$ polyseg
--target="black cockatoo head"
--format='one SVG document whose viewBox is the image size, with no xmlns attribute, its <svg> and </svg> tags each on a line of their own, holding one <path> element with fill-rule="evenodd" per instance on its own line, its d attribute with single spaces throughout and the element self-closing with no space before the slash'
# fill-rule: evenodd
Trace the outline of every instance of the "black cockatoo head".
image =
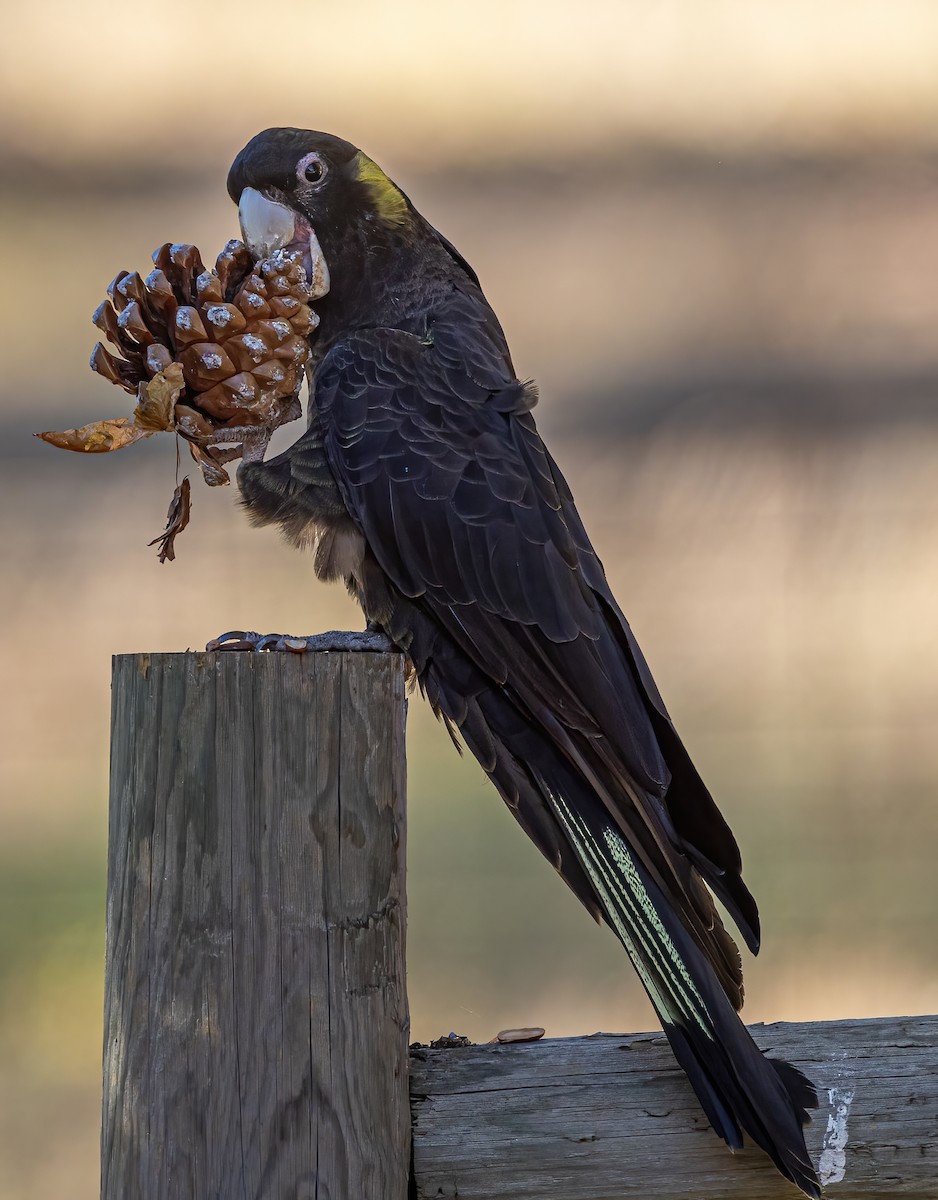
<svg viewBox="0 0 938 1200">
<path fill-rule="evenodd" d="M 307 266 L 316 296 L 330 288 L 330 276 L 345 268 L 360 270 L 361 259 L 407 237 L 416 215 L 406 197 L 371 159 L 350 143 L 326 133 L 293 128 L 271 128 L 255 136 L 237 156 L 228 175 L 228 192 L 238 206 L 243 237 L 250 250 L 261 258 L 283 247 L 298 248 L 309 254 Z"/>
</svg>

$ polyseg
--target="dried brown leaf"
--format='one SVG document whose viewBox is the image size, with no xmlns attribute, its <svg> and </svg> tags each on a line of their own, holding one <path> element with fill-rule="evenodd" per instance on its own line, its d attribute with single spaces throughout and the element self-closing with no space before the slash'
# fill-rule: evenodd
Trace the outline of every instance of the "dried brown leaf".
<svg viewBox="0 0 938 1200">
<path fill-rule="evenodd" d="M 167 513 L 166 528 L 162 534 L 148 543 L 148 547 L 159 544 L 159 562 L 174 561 L 175 557 L 174 543 L 176 538 L 188 525 L 191 513 L 191 490 L 188 475 L 175 489 Z"/>
<path fill-rule="evenodd" d="M 165 371 L 158 372 L 148 383 L 141 384 L 138 391 L 138 404 L 134 411 L 134 421 L 141 428 L 149 432 L 172 431 L 175 426 L 174 412 L 175 404 L 184 391 L 185 386 L 182 365 L 174 361 Z"/>
<path fill-rule="evenodd" d="M 71 451 L 89 453 L 105 453 L 123 448 L 149 436 L 154 430 L 145 429 L 134 423 L 129 416 L 92 422 L 81 427 L 58 432 L 54 431 L 41 432 L 34 435 L 50 444 Z"/>
</svg>

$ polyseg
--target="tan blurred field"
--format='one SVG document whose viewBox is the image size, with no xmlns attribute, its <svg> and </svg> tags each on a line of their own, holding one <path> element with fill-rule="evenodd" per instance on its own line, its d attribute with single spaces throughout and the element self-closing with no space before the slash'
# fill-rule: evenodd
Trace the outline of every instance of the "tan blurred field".
<svg viewBox="0 0 938 1200">
<path fill-rule="evenodd" d="M 195 481 L 193 523 L 164 567 L 144 543 L 159 532 L 174 480 L 174 446 L 160 437 L 115 456 L 78 459 L 33 442 L 29 432 L 123 412 L 124 397 L 87 371 L 92 312 L 116 269 L 141 267 L 161 240 L 195 240 L 208 254 L 236 231 L 223 173 L 241 142 L 270 120 L 329 126 L 364 143 L 476 267 L 510 337 L 518 370 L 541 383 L 540 420 L 680 729 L 734 829 L 764 918 L 764 952 L 746 968 L 751 1021 L 921 1012 L 938 1010 L 938 620 L 938 156 L 938 22 L 931 4 L 737 2 L 555 5 L 481 4 L 473 20 L 446 8 L 404 4 L 397 27 L 371 2 L 314 19 L 291 0 L 282 11 L 324 50 L 309 83 L 272 49 L 252 56 L 280 85 L 243 90 L 194 120 L 180 81 L 221 35 L 215 14 L 172 4 L 137 17 L 101 0 L 77 15 L 61 4 L 13 13 L 0 92 L 19 119 L 0 133 L 5 268 L 0 458 L 0 657 L 0 1200 L 96 1195 L 109 666 L 114 652 L 193 648 L 231 626 L 300 631 L 361 624 L 341 589 L 318 586 L 307 561 L 242 519 L 231 488 L 212 492 Z M 654 1017 L 614 940 L 588 920 L 518 830 L 472 762 L 458 761 L 445 734 L 416 700 L 410 710 L 409 986 L 415 1037 L 457 1030 L 481 1041 L 505 1026 L 543 1024 L 550 1034 L 649 1028 Z M 140 65 L 161 54 L 168 97 L 159 117 L 139 78 Z M 251 49 L 251 15 L 236 3 L 225 34 Z"/>
</svg>

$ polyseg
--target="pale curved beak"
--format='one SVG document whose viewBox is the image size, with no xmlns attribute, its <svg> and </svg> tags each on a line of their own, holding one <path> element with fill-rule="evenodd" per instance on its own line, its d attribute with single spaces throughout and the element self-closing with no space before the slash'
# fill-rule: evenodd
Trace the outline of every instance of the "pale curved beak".
<svg viewBox="0 0 938 1200">
<path fill-rule="evenodd" d="M 277 251 L 289 247 L 303 250 L 303 262 L 311 292 L 311 300 L 321 298 L 329 291 L 330 283 L 329 269 L 315 232 L 305 219 L 286 206 L 270 199 L 251 187 L 243 189 L 239 203 L 239 219 L 243 240 L 253 255 L 259 259 L 267 258 Z"/>
<path fill-rule="evenodd" d="M 268 198 L 254 188 L 245 188 L 241 195 L 239 205 L 239 219 L 243 240 L 251 252 L 258 258 L 267 258 L 275 251 L 284 247 L 295 239 L 296 216 L 289 208 Z"/>
</svg>

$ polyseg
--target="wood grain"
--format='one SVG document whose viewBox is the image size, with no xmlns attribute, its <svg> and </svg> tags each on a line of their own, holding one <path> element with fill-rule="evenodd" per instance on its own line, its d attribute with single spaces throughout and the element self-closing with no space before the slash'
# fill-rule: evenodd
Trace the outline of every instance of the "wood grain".
<svg viewBox="0 0 938 1200">
<path fill-rule="evenodd" d="M 407 1003 L 405 987 L 404 695 L 401 658 L 393 654 L 356 653 L 304 655 L 225 653 L 120 656 L 114 660 L 113 685 L 101 1196 L 107 1200 L 364 1200 L 406 1200 L 409 1168 L 410 1120 L 407 1098 Z"/>
<path fill-rule="evenodd" d="M 800 1193 L 779 1176 L 768 1159 L 754 1146 L 735 1156 L 713 1135 L 662 1034 L 600 1036 L 414 1052 L 411 1058 L 417 1200 L 618 1200 L 630 1196 L 659 1200 L 794 1200 Z M 795 1063 L 817 1082 L 821 1104 L 808 1133 L 808 1145 L 831 1200 L 871 1200 L 896 1196 L 938 1198 L 938 1016 L 754 1026 L 751 1033 L 762 1048 Z"/>
</svg>

